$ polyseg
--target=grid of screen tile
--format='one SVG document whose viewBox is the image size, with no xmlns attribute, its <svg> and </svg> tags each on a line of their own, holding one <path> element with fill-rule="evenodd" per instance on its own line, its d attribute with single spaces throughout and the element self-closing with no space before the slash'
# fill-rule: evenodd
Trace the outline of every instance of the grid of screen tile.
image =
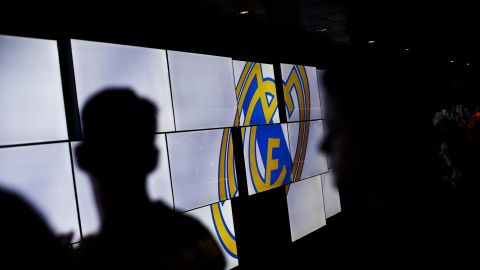
<svg viewBox="0 0 480 270">
<path fill-rule="evenodd" d="M 57 42 L 53 40 L 40 39 L 0 35 L 0 181 L 0 188 L 13 193 L 24 199 L 28 203 L 40 214 L 53 232 L 58 235 L 64 235 L 73 234 L 72 242 L 80 241 L 81 231 L 78 216 L 75 190 L 70 151 L 68 143 L 68 135 Z"/>
<path fill-rule="evenodd" d="M 237 196 L 235 166 L 231 157 L 231 127 L 242 126 L 247 129 L 278 126 L 279 121 L 273 65 L 234 60 L 230 58 L 98 42 L 71 40 L 71 48 L 76 90 L 74 94 L 77 99 L 79 112 L 90 97 L 105 87 L 131 87 L 139 95 L 153 101 L 159 108 L 160 114 L 156 141 L 160 163 L 148 179 L 147 188 L 150 198 L 154 201 L 160 200 L 178 211 L 186 211 L 211 205 Z M 65 116 L 64 95 L 72 95 L 69 89 L 62 89 L 59 61 L 56 41 L 6 36 L 0 36 L 0 55 L 7 60 L 0 63 L 0 83 L 7 86 L 1 94 L 2 116 L 0 120 L 0 157 L 9 162 L 2 162 L 2 172 L 9 172 L 0 175 L 1 185 L 20 194 L 38 208 L 57 235 L 74 232 L 73 242 L 77 242 L 80 237 L 98 232 L 100 224 L 89 179 L 78 167 L 73 153 L 80 142 L 69 140 Z M 291 183 L 326 173 L 324 157 L 314 154 L 319 144 L 313 141 L 321 138 L 323 130 L 320 101 L 312 113 L 318 121 L 296 121 L 287 117 L 288 123 L 282 124 L 285 144 L 294 162 L 299 126 L 308 122 L 311 130 L 305 157 L 301 162 L 303 170 L 297 177 L 291 176 Z M 41 168 L 34 177 L 53 182 L 40 190 L 31 195 L 31 187 L 40 180 L 17 173 L 27 166 Z M 43 153 L 49 153 L 50 163 L 58 166 L 41 166 Z M 189 181 L 196 181 L 197 188 L 188 191 Z M 30 165 L 20 161 L 25 160 L 23 156 L 31 157 Z M 52 196 L 52 190 L 58 192 L 59 196 Z M 48 203 L 44 196 L 56 201 Z M 30 84 L 21 79 L 28 76 Z M 311 77 L 308 82 L 315 82 L 317 78 Z M 9 180 L 21 184 L 12 186 Z M 19 156 L 17 164 L 13 161 L 15 156 Z M 307 77 L 313 73 L 307 68 Z M 30 110 L 18 110 L 19 106 Z M 54 184 L 57 188 L 47 189 Z M 319 166 L 313 165 L 320 160 Z"/>
</svg>

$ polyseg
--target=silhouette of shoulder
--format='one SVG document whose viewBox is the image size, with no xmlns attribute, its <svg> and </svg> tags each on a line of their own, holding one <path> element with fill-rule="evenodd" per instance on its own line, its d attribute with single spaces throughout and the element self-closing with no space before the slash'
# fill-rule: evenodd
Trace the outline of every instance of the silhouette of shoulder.
<svg viewBox="0 0 480 270">
<path fill-rule="evenodd" d="M 61 247 L 60 242 L 53 234 L 40 216 L 22 199 L 8 192 L 0 191 L 0 211 L 2 214 L 2 220 L 0 224 L 0 249 L 3 264 L 13 268 L 20 268 L 34 266 L 38 267 L 44 266 L 52 269 L 56 269 L 65 265 L 67 255 Z"/>
<path fill-rule="evenodd" d="M 159 150 L 155 145 L 156 123 L 157 109 L 152 102 L 137 96 L 132 89 L 110 88 L 104 90 L 90 100 L 83 110 L 83 143 L 75 150 L 81 168 L 90 174 L 102 224 L 99 235 L 85 240 L 76 252 L 76 264 L 90 268 L 101 266 L 122 268 L 126 265 L 141 269 L 224 269 L 224 257 L 217 243 L 207 229 L 195 220 L 173 210 L 160 203 L 151 203 L 145 189 L 146 178 L 158 164 Z M 119 129 L 123 132 L 112 134 Z"/>
<path fill-rule="evenodd" d="M 158 267 L 162 269 L 224 269 L 225 261 L 217 243 L 208 230 L 196 220 L 183 214 L 175 212 L 162 203 L 151 204 L 147 209 L 139 210 L 135 220 L 115 221 L 104 224 L 100 235 L 86 238 L 80 248 L 76 250 L 76 265 L 86 267 L 104 265 L 128 265 L 132 264 L 143 267 Z M 128 248 L 124 245 L 128 243 Z"/>
</svg>

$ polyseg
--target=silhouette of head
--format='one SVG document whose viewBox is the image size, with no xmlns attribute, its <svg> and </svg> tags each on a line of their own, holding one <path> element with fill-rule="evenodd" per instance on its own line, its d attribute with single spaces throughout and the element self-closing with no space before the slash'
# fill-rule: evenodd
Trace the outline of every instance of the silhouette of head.
<svg viewBox="0 0 480 270">
<path fill-rule="evenodd" d="M 138 97 L 129 89 L 106 89 L 87 102 L 82 115 L 84 141 L 77 149 L 77 157 L 81 168 L 87 171 L 93 179 L 94 189 L 103 195 L 107 194 L 110 201 L 116 198 L 120 200 L 126 196 L 131 197 L 145 193 L 145 179 L 148 173 L 154 169 L 157 163 L 157 150 L 154 145 L 154 139 L 156 128 L 156 108 L 151 102 Z"/>
<path fill-rule="evenodd" d="M 344 196 L 342 203 L 349 201 L 353 206 L 362 207 L 370 200 L 380 200 L 379 206 L 385 206 L 384 201 L 402 200 L 411 186 L 407 183 L 412 180 L 412 173 L 426 169 L 427 164 L 421 160 L 425 157 L 422 151 L 428 133 L 425 129 L 431 122 L 425 100 L 429 87 L 426 72 L 421 72 L 415 63 L 389 55 L 363 54 L 353 56 L 328 70 L 325 75 L 326 95 L 326 121 L 328 132 L 321 147 L 330 155 L 333 169 L 335 170 L 336 182 Z M 414 184 L 420 186 L 420 180 Z"/>
</svg>

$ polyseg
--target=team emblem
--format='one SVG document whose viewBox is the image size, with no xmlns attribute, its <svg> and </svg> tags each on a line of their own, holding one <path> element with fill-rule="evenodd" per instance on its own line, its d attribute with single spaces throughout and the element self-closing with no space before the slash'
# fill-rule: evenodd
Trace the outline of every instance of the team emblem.
<svg viewBox="0 0 480 270">
<path fill-rule="evenodd" d="M 271 76 L 265 76 L 263 71 L 262 64 L 253 62 L 246 62 L 236 85 L 236 97 L 238 102 L 237 111 L 234 122 L 234 126 L 248 126 L 242 129 L 242 136 L 247 177 L 255 193 L 286 185 L 288 192 L 288 184 L 300 179 L 308 139 L 310 112 L 310 92 L 307 75 L 304 66 L 293 66 L 286 80 L 283 81 L 283 86 L 287 116 L 290 119 L 296 107 L 300 117 L 299 134 L 295 149 L 289 149 L 288 133 L 285 125 L 278 124 L 278 105 L 272 68 Z M 222 210 L 223 201 L 233 198 L 237 195 L 238 190 L 233 153 L 233 144 L 230 129 L 225 129 L 222 138 L 219 162 L 219 183 L 218 190 L 220 203 L 211 205 L 212 216 L 218 237 L 224 248 L 232 257 L 237 258 L 237 253 L 235 236 L 231 232 L 233 228 L 229 228 L 223 219 Z M 294 151 L 295 155 L 290 155 L 290 151 Z"/>
</svg>

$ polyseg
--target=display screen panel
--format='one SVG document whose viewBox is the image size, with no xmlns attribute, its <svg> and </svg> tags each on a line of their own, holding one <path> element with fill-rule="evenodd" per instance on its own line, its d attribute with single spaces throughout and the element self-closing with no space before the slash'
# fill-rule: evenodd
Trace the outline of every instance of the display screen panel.
<svg viewBox="0 0 480 270">
<path fill-rule="evenodd" d="M 235 120 L 235 126 L 239 126 L 257 125 L 279 123 L 278 105 L 273 65 L 253 62 L 239 61 L 235 60 L 233 63 L 235 78 L 235 92 L 238 103 L 238 115 Z"/>
<path fill-rule="evenodd" d="M 237 108 L 237 102 L 235 96 L 235 91 L 232 58 L 175 51 L 168 51 L 168 59 L 170 74 L 176 126 L 178 130 L 188 130 L 223 127 L 232 127 L 234 121 Z"/>
<path fill-rule="evenodd" d="M 64 140 L 68 139 L 68 135 L 63 97 L 57 41 L 0 35 L 0 146 L 5 145 Z"/>
<path fill-rule="evenodd" d="M 227 199 L 227 201 L 217 203 L 197 209 L 184 213 L 196 219 L 206 227 L 215 238 L 220 248 L 222 249 L 224 257 L 226 260 L 226 269 L 231 269 L 238 266 L 238 256 L 233 219 L 231 201 Z"/>
<path fill-rule="evenodd" d="M 68 143 L 53 143 L 51 144 L 46 144 L 4 148 L 0 148 L 0 188 L 10 191 L 26 200 L 43 218 L 53 232 L 58 235 L 66 235 L 73 233 L 72 243 L 80 240 L 80 234 L 75 197 L 74 184 L 72 174 L 72 170 Z"/>
<path fill-rule="evenodd" d="M 236 182 L 228 183 L 225 173 L 222 177 L 222 172 L 229 166 L 234 172 L 234 158 L 226 159 L 219 158 L 222 145 L 222 138 L 225 133 L 229 141 L 225 143 L 231 146 L 231 136 L 228 136 L 229 129 L 216 129 L 214 130 L 208 130 L 185 132 L 173 133 L 167 134 L 167 139 L 174 197 L 175 201 L 175 209 L 178 211 L 186 211 L 237 196 Z M 234 174 L 231 178 L 235 179 Z"/>
<path fill-rule="evenodd" d="M 293 178 L 295 182 L 310 177 L 328 172 L 327 160 L 325 155 L 321 150 L 321 145 L 324 136 L 323 131 L 323 120 L 318 120 L 316 121 L 311 121 L 288 123 L 288 130 L 293 167 Z"/>
<path fill-rule="evenodd" d="M 326 221 L 322 188 L 322 183 L 320 175 L 305 180 L 291 184 L 287 190 L 287 200 L 290 228 L 292 241 L 295 241 L 309 234 L 326 225 Z"/>
<path fill-rule="evenodd" d="M 320 101 L 320 97 L 316 72 L 316 68 L 307 66 L 286 64 L 281 64 L 282 79 L 287 119 L 288 122 L 322 119 L 322 111 Z"/>
<path fill-rule="evenodd" d="M 127 87 L 132 89 L 139 96 L 147 99 L 155 104 L 158 110 L 157 119 L 157 132 L 175 131 L 167 61 L 165 50 L 131 46 L 88 41 L 78 40 L 71 40 L 72 52 L 79 111 L 82 112 L 83 108 L 90 98 L 97 94 L 106 87 Z"/>
<path fill-rule="evenodd" d="M 248 192 L 250 195 L 258 193 L 277 187 L 288 184 L 292 182 L 292 162 L 288 145 L 287 124 L 274 124 L 276 125 L 256 126 L 242 128 L 243 143 Z"/>
<path fill-rule="evenodd" d="M 326 217 L 328 218 L 333 216 L 341 212 L 341 207 L 339 191 L 334 182 L 334 173 L 330 170 L 329 173 L 322 175 L 322 180 L 323 192 L 325 207 Z"/>
<path fill-rule="evenodd" d="M 319 90 L 321 106 L 323 119 L 327 121 L 327 115 L 326 111 L 327 107 L 326 92 L 324 78 L 326 71 L 324 70 L 317 69 L 317 77 Z M 328 154 L 326 154 L 328 168 L 331 169 L 331 163 L 330 158 Z M 328 134 L 328 125 L 324 124 L 324 134 Z"/>
</svg>

